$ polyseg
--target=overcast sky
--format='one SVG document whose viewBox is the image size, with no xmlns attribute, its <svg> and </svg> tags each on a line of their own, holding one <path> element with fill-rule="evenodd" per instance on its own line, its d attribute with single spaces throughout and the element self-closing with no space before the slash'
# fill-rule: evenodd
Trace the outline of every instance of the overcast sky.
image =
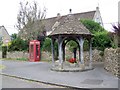
<svg viewBox="0 0 120 90">
<path fill-rule="evenodd" d="M 77 13 L 89 11 L 95 10 L 97 6 L 99 6 L 101 14 L 105 28 L 110 30 L 113 27 L 110 27 L 112 22 L 113 23 L 118 22 L 118 3 L 120 0 L 34 0 L 37 1 L 38 3 L 38 4 L 41 8 L 45 7 L 47 8 L 47 12 L 46 17 L 53 17 L 57 15 L 57 13 L 60 13 L 61 15 L 65 15 L 69 13 L 69 9 L 71 8 L 72 9 L 72 13 Z M 17 19 L 16 19 L 19 9 L 19 2 L 21 1 L 25 1 L 27 0 L 0 0 L 0 26 L 4 25 L 10 35 L 13 33 L 16 33 L 17 31 L 14 27 L 15 23 L 16 25 Z M 32 2 L 33 0 L 28 0 L 26 1 Z"/>
</svg>

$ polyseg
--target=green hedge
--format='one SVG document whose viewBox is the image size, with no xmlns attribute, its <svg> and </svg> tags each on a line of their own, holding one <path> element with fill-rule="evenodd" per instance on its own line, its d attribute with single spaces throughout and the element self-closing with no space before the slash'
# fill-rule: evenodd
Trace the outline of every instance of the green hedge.
<svg viewBox="0 0 120 90">
<path fill-rule="evenodd" d="M 24 40 L 19 37 L 15 38 L 17 39 L 12 40 L 10 45 L 8 47 L 8 51 L 28 51 L 29 45 L 28 41 Z"/>
</svg>

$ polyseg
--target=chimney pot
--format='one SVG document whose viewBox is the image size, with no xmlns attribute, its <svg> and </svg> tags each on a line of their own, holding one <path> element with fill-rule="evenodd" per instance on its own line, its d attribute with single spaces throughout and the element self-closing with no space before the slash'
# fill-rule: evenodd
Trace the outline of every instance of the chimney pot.
<svg viewBox="0 0 120 90">
<path fill-rule="evenodd" d="M 71 14 L 72 13 L 72 9 L 69 9 L 69 13 Z"/>
<path fill-rule="evenodd" d="M 96 10 L 99 10 L 99 7 L 96 7 Z"/>
<path fill-rule="evenodd" d="M 60 15 L 60 13 L 57 13 L 57 17 L 61 16 Z"/>
</svg>

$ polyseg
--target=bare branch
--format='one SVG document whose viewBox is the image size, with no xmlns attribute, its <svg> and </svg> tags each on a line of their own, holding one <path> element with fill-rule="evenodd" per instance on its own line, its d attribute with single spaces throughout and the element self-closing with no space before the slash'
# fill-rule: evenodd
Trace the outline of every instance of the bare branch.
<svg viewBox="0 0 120 90">
<path fill-rule="evenodd" d="M 38 9 L 38 5 L 37 2 L 33 1 L 35 2 L 32 4 L 31 4 L 28 2 L 22 3 L 24 2 L 20 2 L 20 8 L 19 12 L 17 16 L 17 24 L 16 26 L 20 32 L 21 33 L 21 35 L 22 37 L 27 39 L 28 41 L 31 37 L 33 40 L 34 36 L 35 38 L 39 35 L 39 31 L 41 33 L 43 33 L 44 26 L 42 22 L 42 21 L 46 16 L 46 8 L 43 9 L 43 11 L 42 13 L 40 9 Z M 42 23 L 39 23 L 40 21 Z M 24 34 L 24 31 L 26 33 Z M 23 32 L 22 34 L 21 32 Z M 39 19 L 39 22 L 38 21 Z"/>
</svg>

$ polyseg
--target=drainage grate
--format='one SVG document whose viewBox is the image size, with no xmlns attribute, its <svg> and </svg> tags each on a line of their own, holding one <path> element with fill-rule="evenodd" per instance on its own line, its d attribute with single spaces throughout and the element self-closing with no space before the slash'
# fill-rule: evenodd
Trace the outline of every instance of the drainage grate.
<svg viewBox="0 0 120 90">
<path fill-rule="evenodd" d="M 86 79 L 82 82 L 80 83 L 85 84 L 97 85 L 101 84 L 103 81 L 104 80 L 92 79 Z"/>
</svg>

